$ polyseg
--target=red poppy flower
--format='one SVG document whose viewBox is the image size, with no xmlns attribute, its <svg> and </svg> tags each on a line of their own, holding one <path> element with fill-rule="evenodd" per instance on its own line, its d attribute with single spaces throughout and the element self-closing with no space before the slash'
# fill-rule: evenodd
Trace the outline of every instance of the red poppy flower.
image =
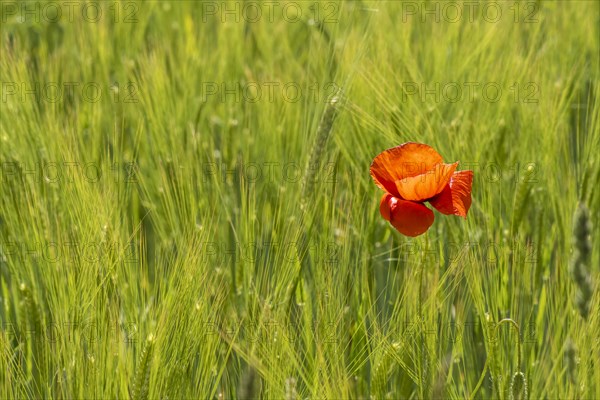
<svg viewBox="0 0 600 400">
<path fill-rule="evenodd" d="M 471 204 L 471 195 L 473 171 L 455 171 L 459 163 L 445 164 L 442 158 L 431 146 L 419 143 L 409 142 L 381 152 L 373 161 L 370 168 L 370 172 L 376 184 L 386 192 L 383 196 L 380 203 L 380 214 L 388 221 L 402 234 L 413 237 L 424 233 L 432 224 L 435 218 L 432 210 L 425 206 L 423 202 L 428 202 L 442 214 L 466 217 Z"/>
</svg>

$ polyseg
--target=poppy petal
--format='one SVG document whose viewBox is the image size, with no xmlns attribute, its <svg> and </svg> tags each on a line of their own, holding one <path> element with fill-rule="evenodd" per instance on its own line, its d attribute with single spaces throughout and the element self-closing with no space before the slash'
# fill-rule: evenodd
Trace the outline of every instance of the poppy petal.
<svg viewBox="0 0 600 400">
<path fill-rule="evenodd" d="M 473 175 L 473 171 L 468 170 L 466 171 L 458 171 L 453 174 L 450 181 L 443 191 L 430 200 L 430 204 L 441 213 L 448 215 L 457 215 L 466 218 L 468 212 L 472 201 L 471 195 Z"/>
<path fill-rule="evenodd" d="M 407 236 L 414 237 L 422 234 L 427 231 L 434 221 L 434 215 L 432 211 L 421 203 L 402 200 L 388 194 L 383 196 L 380 206 L 380 212 L 385 219 L 391 222 L 392 226 L 401 233 Z"/>
<path fill-rule="evenodd" d="M 379 187 L 397 197 L 399 197 L 395 182 L 403 178 L 417 176 L 433 169 L 435 165 L 443 162 L 442 157 L 431 147 L 427 145 L 413 142 L 408 142 L 393 148 L 387 149 L 375 157 L 370 167 L 370 172 L 375 182 Z"/>
<path fill-rule="evenodd" d="M 390 201 L 389 203 L 390 198 L 394 197 L 388 193 L 385 193 L 382 197 L 380 203 L 380 212 L 382 216 L 386 221 L 390 221 L 391 219 L 391 210 Z"/>
<path fill-rule="evenodd" d="M 430 199 L 440 193 L 448 184 L 454 172 L 458 165 L 458 162 L 451 164 L 447 164 L 441 163 L 436 165 L 429 171 L 423 174 L 411 177 L 406 177 L 395 182 L 398 193 L 403 199 L 420 202 Z"/>
</svg>

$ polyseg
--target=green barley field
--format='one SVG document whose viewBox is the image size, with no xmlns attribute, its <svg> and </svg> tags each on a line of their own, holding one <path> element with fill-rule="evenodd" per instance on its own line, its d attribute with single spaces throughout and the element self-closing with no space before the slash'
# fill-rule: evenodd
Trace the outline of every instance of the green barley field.
<svg viewBox="0 0 600 400">
<path fill-rule="evenodd" d="M 0 399 L 600 399 L 600 3 L 592 1 L 375 1 L 365 0 L 183 1 L 0 1 Z M 436 220 L 424 235 L 405 237 L 379 214 L 382 193 L 369 174 L 370 163 L 381 151 L 408 142 L 425 143 L 439 152 L 446 163 L 460 160 L 459 170 L 473 170 L 472 204 L 466 219 L 434 211 Z"/>
</svg>

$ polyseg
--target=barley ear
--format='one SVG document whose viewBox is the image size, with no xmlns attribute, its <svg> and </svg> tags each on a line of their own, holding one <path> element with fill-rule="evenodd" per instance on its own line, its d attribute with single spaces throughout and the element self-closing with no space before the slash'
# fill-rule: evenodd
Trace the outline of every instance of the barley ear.
<svg viewBox="0 0 600 400">
<path fill-rule="evenodd" d="M 393 352 L 400 348 L 399 344 L 396 343 L 389 349 L 384 350 L 380 360 L 375 366 L 371 383 L 371 399 L 382 399 L 386 397 L 387 393 L 387 389 L 388 377 L 393 366 Z"/>
<path fill-rule="evenodd" d="M 508 324 L 515 330 L 516 336 L 517 365 L 517 371 L 512 377 L 510 385 L 510 399 L 527 399 L 527 385 L 526 378 L 523 372 L 521 372 L 522 358 L 520 335 L 520 327 L 512 318 L 503 318 L 496 326 L 496 336 L 498 336 L 498 331 L 502 324 Z"/>
<path fill-rule="evenodd" d="M 24 312 L 27 316 L 26 320 L 32 332 L 37 335 L 42 326 L 41 315 L 40 309 L 31 292 L 27 286 L 23 282 L 20 286 L 20 290 L 22 294 L 24 301 Z"/>
<path fill-rule="evenodd" d="M 301 197 L 303 204 L 306 203 L 307 198 L 312 192 L 314 187 L 314 183 L 321 161 L 327 143 L 335 120 L 337 115 L 337 107 L 340 99 L 336 96 L 329 101 L 322 115 L 318 128 L 316 137 L 312 149 L 311 156 L 306 169 L 304 177 Z"/>
<path fill-rule="evenodd" d="M 519 371 L 514 374 L 511 381 L 510 388 L 510 400 L 522 400 L 527 399 L 528 392 L 527 381 L 525 375 Z"/>
<path fill-rule="evenodd" d="M 29 327 L 29 331 L 33 336 L 31 344 L 30 362 L 32 366 L 32 373 L 37 387 L 41 388 L 45 377 L 46 363 L 45 342 L 42 333 L 43 326 L 42 315 L 42 311 L 38 303 L 35 299 L 29 287 L 23 283 L 20 286 L 20 290 L 23 297 L 23 315 L 22 319 Z"/>
<path fill-rule="evenodd" d="M 150 369 L 154 343 L 155 339 L 153 335 L 150 334 L 144 344 L 139 362 L 135 373 L 133 389 L 131 396 L 133 400 L 145 400 L 148 398 L 149 390 Z"/>
<path fill-rule="evenodd" d="M 564 360 L 565 360 L 567 376 L 572 385 L 577 385 L 577 360 L 576 362 L 578 348 L 577 348 L 573 341 L 569 338 L 566 343 L 564 353 Z"/>
<path fill-rule="evenodd" d="M 517 232 L 518 229 L 525 214 L 525 211 L 529 202 L 528 201 L 531 194 L 531 188 L 532 178 L 535 173 L 535 169 L 533 165 L 529 165 L 525 172 L 523 179 L 518 183 L 513 205 L 513 211 L 511 225 L 512 232 Z"/>
<path fill-rule="evenodd" d="M 593 290 L 593 284 L 591 276 L 588 270 L 590 264 L 592 244 L 591 243 L 591 223 L 589 211 L 585 205 L 579 204 L 574 216 L 573 239 L 574 250 L 569 267 L 570 274 L 577 287 L 575 298 L 575 304 L 580 315 L 586 320 L 590 311 L 590 306 Z"/>
<path fill-rule="evenodd" d="M 238 398 L 241 399 L 246 399 L 246 400 L 258 398 L 257 393 L 259 390 L 260 380 L 255 368 L 248 366 L 244 373 L 240 382 L 238 393 Z"/>
<path fill-rule="evenodd" d="M 298 398 L 297 387 L 297 383 L 295 378 L 291 377 L 285 380 L 285 400 L 297 400 Z"/>
</svg>

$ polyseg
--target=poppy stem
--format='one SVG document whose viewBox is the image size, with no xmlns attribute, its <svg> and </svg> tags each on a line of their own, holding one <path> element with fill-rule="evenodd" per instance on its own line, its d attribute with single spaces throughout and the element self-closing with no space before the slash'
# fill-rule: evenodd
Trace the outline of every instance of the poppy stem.
<svg viewBox="0 0 600 400">
<path fill-rule="evenodd" d="M 483 383 L 484 380 L 488 369 L 488 362 L 489 360 L 486 356 L 486 359 L 483 370 L 478 381 L 469 398 L 471 400 L 475 399 L 475 396 Z"/>
<path fill-rule="evenodd" d="M 420 333 L 421 337 L 421 357 L 420 380 L 419 390 L 420 392 L 420 398 L 425 398 L 425 382 L 427 371 L 424 369 L 427 368 L 427 353 L 426 349 L 427 345 L 425 341 L 424 332 L 423 304 L 423 287 L 425 263 L 425 254 L 428 254 L 429 248 L 429 237 L 427 233 L 425 235 L 425 252 L 422 256 L 422 260 L 420 264 L 419 277 L 418 314 L 421 325 Z"/>
<path fill-rule="evenodd" d="M 517 335 L 516 345 L 517 343 L 517 370 L 520 370 L 521 366 L 521 351 L 520 334 L 520 330 L 519 326 L 513 319 L 509 318 L 505 318 L 498 322 L 496 326 L 496 333 L 498 332 L 501 325 L 505 323 L 510 323 L 515 330 Z"/>
</svg>

